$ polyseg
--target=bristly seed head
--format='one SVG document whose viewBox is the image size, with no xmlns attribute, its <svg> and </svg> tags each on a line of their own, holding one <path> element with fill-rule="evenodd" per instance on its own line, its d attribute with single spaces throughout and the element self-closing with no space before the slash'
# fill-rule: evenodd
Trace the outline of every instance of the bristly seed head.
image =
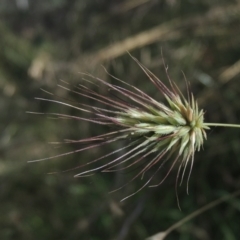
<svg viewBox="0 0 240 240">
<path fill-rule="evenodd" d="M 191 160 L 191 167 L 190 172 L 191 172 L 195 151 L 199 151 L 203 143 L 206 138 L 206 134 L 205 130 L 210 128 L 204 124 L 204 114 L 203 109 L 199 111 L 197 102 L 195 100 L 192 94 L 190 99 L 186 100 L 181 93 L 180 96 L 174 88 L 172 92 L 164 86 L 162 82 L 154 77 L 150 72 L 141 65 L 140 66 L 146 71 L 157 86 L 159 86 L 161 91 L 168 103 L 168 106 L 161 104 L 156 104 L 155 100 L 153 105 L 144 105 L 144 109 L 141 109 L 130 107 L 119 113 L 115 120 L 125 128 L 129 128 L 132 135 L 138 136 L 147 136 L 143 142 L 144 143 L 145 151 L 158 152 L 168 153 L 171 155 L 175 152 L 177 157 L 173 164 L 174 166 L 176 162 L 181 156 L 179 171 L 183 168 L 182 175 L 182 180 L 188 163 Z M 156 165 L 154 161 L 152 165 Z"/>
<path fill-rule="evenodd" d="M 97 118 L 85 118 L 54 113 L 49 113 L 56 116 L 88 121 L 98 124 L 115 126 L 117 130 L 104 134 L 80 140 L 68 140 L 65 142 L 89 143 L 89 145 L 75 151 L 35 161 L 39 161 L 67 155 L 71 153 L 79 152 L 108 144 L 120 140 L 126 139 L 129 143 L 125 146 L 110 153 L 85 164 L 78 166 L 78 168 L 97 162 L 105 158 L 111 157 L 115 154 L 124 150 L 123 154 L 110 160 L 98 167 L 77 174 L 76 177 L 87 175 L 96 171 L 110 172 L 119 170 L 118 165 L 123 165 L 122 169 L 126 169 L 144 162 L 145 165 L 140 170 L 129 182 L 144 174 L 150 169 L 155 170 L 150 177 L 139 190 L 124 199 L 128 198 L 149 184 L 153 178 L 167 161 L 171 158 L 174 158 L 169 169 L 160 183 L 154 186 L 160 185 L 167 177 L 177 162 L 179 162 L 179 167 L 176 180 L 176 187 L 180 174 L 182 182 L 188 163 L 190 162 L 190 168 L 188 180 L 193 166 L 195 151 L 199 151 L 206 137 L 205 130 L 210 128 L 204 123 L 204 111 L 198 109 L 198 105 L 192 94 L 188 92 L 188 96 L 186 99 L 178 88 L 171 80 L 168 75 L 166 66 L 165 68 L 171 88 L 171 90 L 167 87 L 152 73 L 137 60 L 133 58 L 155 86 L 165 97 L 167 104 L 161 103 L 155 100 L 144 92 L 133 86 L 114 77 L 118 81 L 125 84 L 126 88 L 111 84 L 98 78 L 94 77 L 89 74 L 85 74 L 85 76 L 92 78 L 99 83 L 105 85 L 111 90 L 123 96 L 127 101 L 112 97 L 102 95 L 83 85 L 78 85 L 74 90 L 61 86 L 60 87 L 77 94 L 96 101 L 106 106 L 104 108 L 96 107 L 85 104 L 75 105 L 53 100 L 45 99 L 39 99 L 59 103 L 74 108 L 87 113 L 93 114 Z M 150 155 L 152 156 L 149 160 L 145 161 Z"/>
</svg>

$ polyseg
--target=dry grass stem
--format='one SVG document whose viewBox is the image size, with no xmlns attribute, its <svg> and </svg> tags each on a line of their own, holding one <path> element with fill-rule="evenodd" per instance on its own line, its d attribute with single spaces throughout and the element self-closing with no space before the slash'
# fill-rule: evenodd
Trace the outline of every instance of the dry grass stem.
<svg viewBox="0 0 240 240">
<path fill-rule="evenodd" d="M 240 190 L 238 190 L 228 195 L 226 195 L 216 200 L 209 203 L 195 211 L 179 221 L 174 224 L 166 230 L 164 232 L 160 232 L 146 239 L 149 240 L 162 240 L 166 238 L 171 232 L 175 230 L 181 226 L 185 223 L 189 221 L 203 213 L 213 208 L 222 203 L 227 201 L 240 195 Z"/>
<path fill-rule="evenodd" d="M 240 60 L 238 61 L 231 66 L 224 70 L 221 74 L 219 78 L 222 83 L 226 83 L 232 79 L 239 74 L 240 74 Z"/>
</svg>

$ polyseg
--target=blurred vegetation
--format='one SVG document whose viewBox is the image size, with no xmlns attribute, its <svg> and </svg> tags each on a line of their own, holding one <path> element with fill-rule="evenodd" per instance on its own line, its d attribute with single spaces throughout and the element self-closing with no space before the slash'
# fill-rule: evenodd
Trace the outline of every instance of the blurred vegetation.
<svg viewBox="0 0 240 240">
<path fill-rule="evenodd" d="M 124 202 L 119 201 L 142 185 L 140 180 L 132 183 L 114 194 L 107 193 L 130 179 L 132 173 L 98 174 L 92 177 L 76 179 L 72 176 L 78 171 L 49 175 L 49 172 L 65 170 L 95 158 L 120 146 L 116 145 L 29 165 L 27 161 L 73 150 L 78 147 L 71 145 L 55 148 L 47 143 L 67 138 L 78 139 L 105 132 L 105 129 L 74 120 L 56 120 L 37 115 L 26 114 L 25 111 L 46 112 L 62 112 L 70 114 L 82 114 L 55 104 L 37 101 L 34 97 L 50 97 L 39 89 L 42 88 L 63 98 L 68 98 L 79 102 L 84 100 L 56 86 L 61 79 L 73 85 L 82 81 L 79 72 L 89 72 L 108 81 L 113 81 L 100 66 L 104 65 L 110 73 L 138 87 L 160 100 L 159 93 L 147 80 L 143 73 L 125 51 L 129 51 L 165 82 L 166 78 L 162 63 L 161 49 L 171 77 L 185 92 L 185 83 L 182 70 L 191 84 L 191 89 L 206 112 L 206 122 L 240 123 L 240 43 L 240 0 L 197 0 L 193 1 L 159 0 L 72 0 L 1 0 L 0 5 L 0 108 L 1 112 L 0 161 L 0 240 L 16 239 L 20 240 L 41 239 L 88 239 L 92 240 L 113 239 L 144 239 L 167 228 L 190 213 L 213 200 L 237 190 L 240 186 L 240 129 L 212 128 L 208 135 L 208 140 L 203 151 L 197 153 L 189 187 L 190 194 L 186 195 L 186 185 L 179 188 L 179 194 L 182 211 L 178 210 L 174 188 L 176 171 L 158 188 L 144 190 Z M 240 240 L 239 224 L 240 220 L 240 202 L 237 198 L 220 205 L 185 224 L 165 239 L 197 240 L 219 239 Z"/>
</svg>

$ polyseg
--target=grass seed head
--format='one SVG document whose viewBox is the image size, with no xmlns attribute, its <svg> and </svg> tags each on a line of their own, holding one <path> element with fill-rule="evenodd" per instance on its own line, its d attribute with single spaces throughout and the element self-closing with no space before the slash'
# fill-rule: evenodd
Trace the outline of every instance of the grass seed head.
<svg viewBox="0 0 240 240">
<path fill-rule="evenodd" d="M 114 130 L 104 134 L 80 140 L 66 140 L 66 142 L 85 143 L 84 147 L 72 152 L 66 153 L 44 159 L 36 160 L 39 161 L 64 156 L 69 154 L 104 146 L 117 141 L 126 140 L 127 144 L 121 148 L 107 154 L 77 167 L 75 169 L 90 165 L 107 158 L 109 160 L 100 166 L 82 172 L 75 175 L 77 177 L 89 175 L 97 171 L 110 172 L 119 170 L 119 165 L 122 165 L 121 169 L 127 169 L 140 164 L 141 168 L 137 173 L 130 181 L 130 182 L 139 177 L 143 177 L 149 169 L 153 170 L 150 176 L 140 189 L 128 197 L 131 196 L 149 184 L 165 163 L 170 161 L 170 165 L 169 169 L 160 182 L 152 186 L 159 186 L 166 178 L 178 161 L 179 165 L 176 181 L 176 187 L 180 176 L 182 181 L 189 162 L 190 168 L 188 180 L 193 166 L 195 152 L 200 150 L 206 138 L 206 134 L 205 130 L 209 128 L 204 122 L 204 111 L 199 109 L 196 101 L 190 91 L 186 99 L 181 92 L 171 80 L 168 75 L 166 66 L 165 68 L 170 84 L 170 89 L 135 58 L 133 58 L 148 77 L 151 83 L 155 85 L 156 89 L 165 97 L 166 103 L 159 102 L 138 88 L 120 80 L 114 77 L 118 81 L 122 83 L 125 87 L 114 85 L 89 74 L 85 74 L 86 81 L 91 82 L 96 86 L 104 85 L 113 93 L 121 96 L 121 98 L 103 95 L 83 85 L 79 85 L 72 89 L 59 85 L 64 89 L 104 105 L 104 107 L 99 107 L 90 105 L 82 104 L 75 105 L 70 103 L 47 99 L 38 99 L 62 104 L 94 116 L 87 118 L 54 113 L 49 113 L 60 118 L 70 118 L 87 121 L 97 124 L 111 126 Z M 118 152 L 123 152 L 120 156 Z"/>
</svg>

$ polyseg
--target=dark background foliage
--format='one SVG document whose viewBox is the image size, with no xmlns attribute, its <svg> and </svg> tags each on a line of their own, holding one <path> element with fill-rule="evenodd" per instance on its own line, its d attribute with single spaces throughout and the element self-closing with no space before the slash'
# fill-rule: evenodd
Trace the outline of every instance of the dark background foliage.
<svg viewBox="0 0 240 240">
<path fill-rule="evenodd" d="M 178 210 L 174 188 L 176 169 L 160 187 L 152 189 L 147 188 L 124 202 L 119 201 L 142 185 L 141 180 L 136 181 L 114 194 L 107 193 L 126 181 L 132 176 L 131 172 L 120 172 L 115 174 L 99 173 L 92 177 L 76 179 L 72 176 L 79 171 L 48 175 L 47 173 L 71 168 L 120 147 L 119 144 L 71 155 L 61 158 L 30 164 L 26 161 L 50 156 L 73 150 L 78 146 L 69 145 L 56 148 L 47 143 L 68 138 L 78 139 L 106 132 L 105 128 L 74 120 L 60 120 L 50 119 L 40 115 L 30 115 L 25 111 L 46 112 L 58 112 L 81 115 L 83 113 L 55 104 L 38 101 L 33 98 L 50 96 L 39 89 L 42 88 L 63 98 L 69 98 L 78 102 L 87 101 L 56 86 L 61 79 L 68 82 L 72 85 L 82 83 L 80 72 L 89 72 L 108 81 L 115 82 L 102 70 L 101 65 L 105 66 L 110 73 L 140 88 L 161 101 L 161 96 L 126 52 L 129 51 L 162 80 L 166 81 L 161 51 L 168 66 L 170 75 L 184 93 L 186 89 L 182 71 L 184 72 L 200 105 L 206 112 L 206 122 L 240 123 L 240 117 L 240 73 L 240 0 L 209 1 L 205 0 L 190 1 L 162 0 L 71 0 L 0 0 L 0 98 L 1 122 L 0 145 L 0 239 L 89 239 L 93 240 L 108 239 L 143 239 L 165 229 L 197 209 L 213 200 L 237 190 L 240 185 L 239 171 L 240 167 L 240 129 L 213 128 L 208 133 L 208 138 L 203 151 L 197 153 L 189 187 L 189 195 L 186 194 L 186 184 L 178 188 L 182 211 Z M 207 239 L 239 239 L 240 205 L 239 199 L 233 199 L 205 213 L 184 225 L 169 235 L 166 239 Z M 104 95 L 107 89 L 100 89 Z M 88 103 L 96 104 L 89 99 Z M 162 179 L 160 173 L 157 179 Z"/>
</svg>

